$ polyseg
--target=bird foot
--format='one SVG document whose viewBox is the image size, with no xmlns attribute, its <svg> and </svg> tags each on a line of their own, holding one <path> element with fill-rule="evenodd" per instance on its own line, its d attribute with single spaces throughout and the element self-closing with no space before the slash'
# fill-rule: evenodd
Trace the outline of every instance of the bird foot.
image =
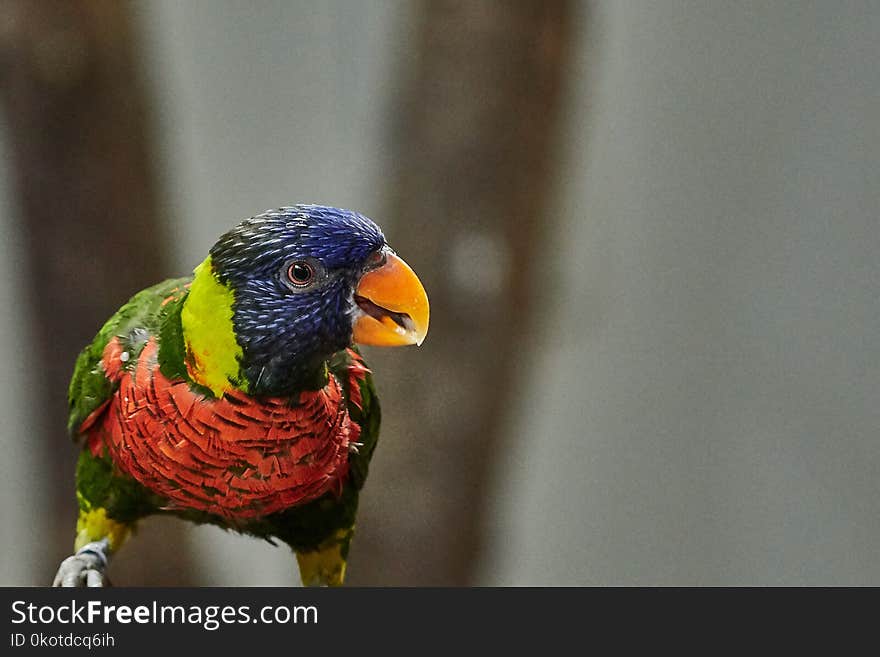
<svg viewBox="0 0 880 657">
<path fill-rule="evenodd" d="M 105 573 L 108 561 L 107 553 L 109 549 L 109 540 L 105 538 L 100 541 L 89 543 L 82 547 L 73 555 L 65 559 L 60 566 L 53 582 L 53 587 L 104 587 L 111 585 Z"/>
</svg>

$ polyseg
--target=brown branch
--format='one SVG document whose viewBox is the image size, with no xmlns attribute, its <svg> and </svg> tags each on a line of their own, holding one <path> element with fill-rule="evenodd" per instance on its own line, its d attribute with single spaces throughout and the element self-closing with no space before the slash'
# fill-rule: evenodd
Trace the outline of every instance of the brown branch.
<svg viewBox="0 0 880 657">
<path fill-rule="evenodd" d="M 561 95 L 570 49 L 570 3 L 539 0 L 510 2 L 449 0 L 425 3 L 410 82 L 402 100 L 395 160 L 399 167 L 391 183 L 393 230 L 390 241 L 423 277 L 432 305 L 431 331 L 423 348 L 394 354 L 372 354 L 386 414 L 382 440 L 365 497 L 350 569 L 354 583 L 447 585 L 469 583 L 474 557 L 481 543 L 480 526 L 486 479 L 505 437 L 499 434 L 499 420 L 507 409 L 508 386 L 518 361 L 517 352 L 532 302 L 528 292 L 531 259 L 541 256 Z M 373 566 L 373 575 L 360 575 Z"/>
</svg>

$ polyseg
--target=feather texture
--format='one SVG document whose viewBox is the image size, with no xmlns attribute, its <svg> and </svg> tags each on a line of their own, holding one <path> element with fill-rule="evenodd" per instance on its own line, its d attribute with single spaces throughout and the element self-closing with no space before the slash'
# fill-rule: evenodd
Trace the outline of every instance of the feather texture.
<svg viewBox="0 0 880 657">
<path fill-rule="evenodd" d="M 155 493 L 169 500 L 169 505 L 241 520 L 265 515 L 318 498 L 328 491 L 340 489 L 347 474 L 350 445 L 357 442 L 361 429 L 347 413 L 342 387 L 334 375 L 323 389 L 301 392 L 295 402 L 282 398 L 255 399 L 239 391 L 230 391 L 218 399 L 204 397 L 183 381 L 171 381 L 159 371 L 157 342 L 152 338 L 140 354 L 135 369 L 122 368 L 123 347 L 117 338 L 106 346 L 101 363 L 108 377 L 120 385 L 99 421 L 85 429 L 92 454 L 99 455 L 105 447 L 119 469 Z M 351 375 L 356 378 L 362 375 L 359 359 Z"/>
</svg>

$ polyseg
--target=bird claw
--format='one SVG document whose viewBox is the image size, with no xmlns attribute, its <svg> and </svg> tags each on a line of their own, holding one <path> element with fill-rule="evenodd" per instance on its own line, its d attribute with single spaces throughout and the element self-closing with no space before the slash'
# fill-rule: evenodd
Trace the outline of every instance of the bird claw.
<svg viewBox="0 0 880 657">
<path fill-rule="evenodd" d="M 84 546 L 73 555 L 65 559 L 60 566 L 53 582 L 53 587 L 105 587 L 111 585 L 105 573 L 108 561 L 107 552 L 110 543 L 106 538 L 96 542 L 90 543 Z"/>
<path fill-rule="evenodd" d="M 360 442 L 352 442 L 350 443 L 349 444 L 349 451 L 350 453 L 359 454 L 359 447 L 363 447 L 364 443 Z"/>
</svg>

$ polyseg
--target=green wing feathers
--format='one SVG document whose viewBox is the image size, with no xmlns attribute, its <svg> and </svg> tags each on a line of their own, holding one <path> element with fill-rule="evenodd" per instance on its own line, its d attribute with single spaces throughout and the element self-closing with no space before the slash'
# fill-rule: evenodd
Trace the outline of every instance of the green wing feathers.
<svg viewBox="0 0 880 657">
<path fill-rule="evenodd" d="M 118 337 L 130 351 L 133 362 L 148 339 L 159 332 L 162 318 L 162 310 L 169 297 L 185 289 L 191 278 L 168 279 L 136 294 L 107 321 L 92 341 L 78 356 L 68 391 L 69 408 L 68 431 L 74 439 L 80 438 L 79 430 L 83 422 L 109 400 L 116 387 L 106 376 L 100 364 L 105 347 L 114 337 Z"/>
</svg>

